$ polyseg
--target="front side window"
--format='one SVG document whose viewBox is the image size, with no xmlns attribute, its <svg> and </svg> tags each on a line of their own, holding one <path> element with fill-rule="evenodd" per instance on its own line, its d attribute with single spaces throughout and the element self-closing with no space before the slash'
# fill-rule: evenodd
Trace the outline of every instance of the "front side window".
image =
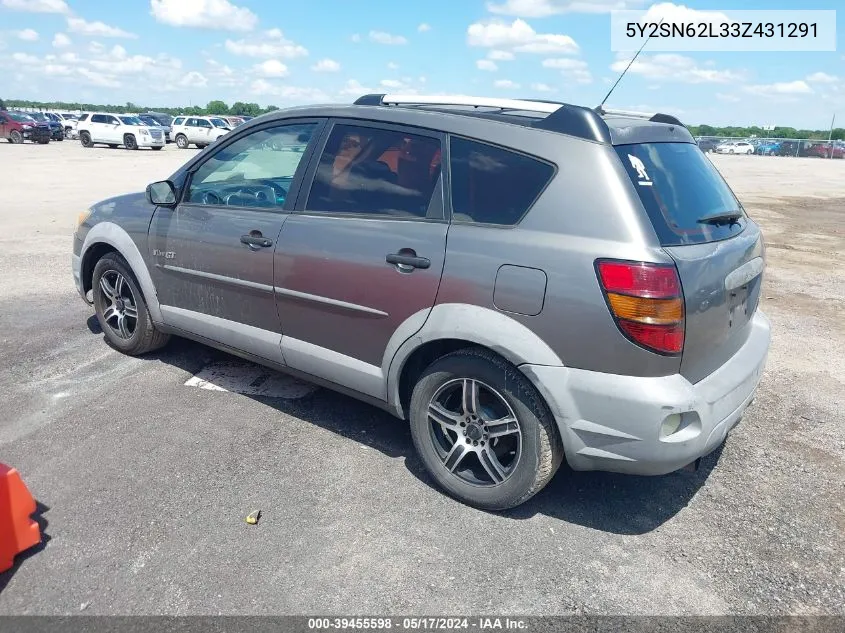
<svg viewBox="0 0 845 633">
<path fill-rule="evenodd" d="M 318 165 L 306 207 L 309 211 L 425 218 L 428 214 L 433 192 L 440 177 L 441 144 L 438 139 L 391 130 L 351 125 L 336 125 L 331 133 Z"/>
<path fill-rule="evenodd" d="M 251 133 L 222 148 L 201 165 L 192 178 L 184 202 L 221 206 L 276 208 L 283 207 L 300 162 L 317 126 L 317 123 L 302 123 L 262 129 Z"/>
<path fill-rule="evenodd" d="M 211 123 L 207 120 L 203 119 L 197 119 L 195 124 L 199 127 L 205 128 L 209 128 L 213 127 Z"/>
<path fill-rule="evenodd" d="M 553 166 L 538 159 L 490 145 L 453 136 L 450 141 L 451 181 L 453 221 L 511 226 L 517 224 L 530 208 L 556 172 Z"/>
<path fill-rule="evenodd" d="M 120 119 L 123 124 L 130 125 L 141 126 L 145 124 L 138 118 L 130 116 L 121 116 Z"/>
</svg>

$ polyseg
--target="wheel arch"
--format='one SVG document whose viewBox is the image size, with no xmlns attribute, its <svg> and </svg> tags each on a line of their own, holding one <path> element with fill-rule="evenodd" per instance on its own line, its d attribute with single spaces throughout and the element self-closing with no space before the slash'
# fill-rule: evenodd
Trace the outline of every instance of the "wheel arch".
<svg viewBox="0 0 845 633">
<path fill-rule="evenodd" d="M 434 307 L 428 315 L 418 313 L 410 317 L 399 327 L 388 345 L 385 357 L 388 402 L 399 417 L 406 418 L 412 390 L 417 378 L 430 363 L 448 353 L 467 347 L 479 347 L 495 353 L 518 368 L 524 364 L 563 366 L 561 358 L 533 331 L 507 314 L 488 308 L 463 304 L 441 304 Z M 537 386 L 533 377 L 523 372 L 530 381 Z M 424 323 L 417 325 L 424 318 Z"/>
<path fill-rule="evenodd" d="M 100 222 L 91 229 L 86 236 L 81 251 L 80 273 L 82 286 L 86 294 L 91 289 L 93 272 L 96 262 L 105 255 L 111 252 L 115 252 L 122 256 L 131 269 L 137 280 L 153 321 L 160 324 L 163 320 L 160 306 L 152 279 L 146 264 L 137 246 L 130 236 L 123 228 L 112 222 Z"/>
</svg>

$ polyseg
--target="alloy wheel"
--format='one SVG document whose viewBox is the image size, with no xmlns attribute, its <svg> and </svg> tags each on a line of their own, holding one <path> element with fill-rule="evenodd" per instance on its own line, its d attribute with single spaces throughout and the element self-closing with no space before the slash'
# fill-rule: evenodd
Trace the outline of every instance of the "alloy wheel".
<svg viewBox="0 0 845 633">
<path fill-rule="evenodd" d="M 114 270 L 108 270 L 100 277 L 99 286 L 103 300 L 103 320 L 116 337 L 125 340 L 131 339 L 137 329 L 138 311 L 137 303 L 130 285 L 122 274 Z"/>
<path fill-rule="evenodd" d="M 482 381 L 468 378 L 452 379 L 438 389 L 430 400 L 427 413 L 429 424 L 430 439 L 445 468 L 463 481 L 472 485 L 487 487 L 500 485 L 513 474 L 521 456 L 522 448 L 522 438 L 520 425 L 512 408 L 500 393 Z"/>
</svg>

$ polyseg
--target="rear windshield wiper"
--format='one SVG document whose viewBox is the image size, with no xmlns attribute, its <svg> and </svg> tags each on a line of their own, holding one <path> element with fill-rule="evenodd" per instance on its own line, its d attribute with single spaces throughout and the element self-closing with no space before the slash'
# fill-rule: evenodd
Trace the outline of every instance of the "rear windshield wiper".
<svg viewBox="0 0 845 633">
<path fill-rule="evenodd" d="M 738 222 L 744 215 L 739 211 L 732 211 L 730 212 L 722 212 L 704 216 L 698 219 L 696 223 L 718 225 L 725 224 L 732 225 Z"/>
</svg>

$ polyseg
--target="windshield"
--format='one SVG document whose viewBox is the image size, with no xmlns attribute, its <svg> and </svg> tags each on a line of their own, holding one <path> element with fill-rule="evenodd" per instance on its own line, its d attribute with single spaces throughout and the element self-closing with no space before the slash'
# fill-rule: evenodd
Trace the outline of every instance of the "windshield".
<svg viewBox="0 0 845 633">
<path fill-rule="evenodd" d="M 79 117 L 77 115 L 71 114 L 61 114 L 61 117 L 65 119 L 74 120 L 75 120 Z"/>
<path fill-rule="evenodd" d="M 13 113 L 9 112 L 8 115 L 14 120 L 18 122 L 25 123 L 32 123 L 37 122 L 33 118 L 27 115 L 22 114 L 18 113 Z"/>
<path fill-rule="evenodd" d="M 139 118 L 132 116 L 119 116 L 120 120 L 125 124 L 130 125 L 134 125 L 143 126 L 144 124 Z"/>
<path fill-rule="evenodd" d="M 732 223 L 703 223 L 698 221 L 708 216 L 743 212 L 740 204 L 720 174 L 707 157 L 696 145 L 688 143 L 644 143 L 646 144 L 620 145 L 615 148 L 637 192 L 663 246 L 669 246 L 717 241 L 731 237 L 741 232 L 745 225 L 744 216 Z"/>
<path fill-rule="evenodd" d="M 49 117 L 45 114 L 40 112 L 34 112 L 36 113 L 31 113 L 27 116 L 38 121 L 50 121 Z"/>
<path fill-rule="evenodd" d="M 156 120 L 151 117 L 145 116 L 141 116 L 139 117 L 138 117 L 144 124 L 154 126 L 158 126 L 159 124 Z"/>
<path fill-rule="evenodd" d="M 215 127 L 219 127 L 221 128 L 225 127 L 229 127 L 228 123 L 222 119 L 218 118 L 211 118 L 210 120 Z"/>
</svg>

